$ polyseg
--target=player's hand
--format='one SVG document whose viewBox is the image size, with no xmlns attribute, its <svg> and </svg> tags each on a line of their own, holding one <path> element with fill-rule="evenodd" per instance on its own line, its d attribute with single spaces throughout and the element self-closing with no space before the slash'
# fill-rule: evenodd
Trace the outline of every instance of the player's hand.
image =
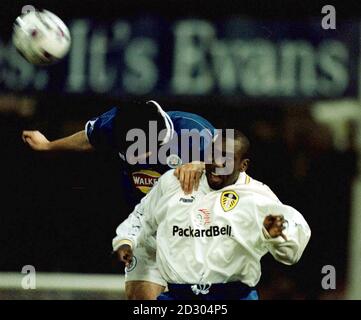
<svg viewBox="0 0 361 320">
<path fill-rule="evenodd" d="M 127 268 L 132 261 L 133 255 L 133 251 L 130 245 L 126 244 L 121 245 L 117 251 L 118 256 L 121 262 L 122 261 L 124 263 Z"/>
<path fill-rule="evenodd" d="M 268 215 L 264 220 L 263 224 L 269 235 L 273 238 L 280 236 L 285 240 L 287 241 L 287 237 L 283 234 L 283 230 L 285 229 L 284 223 L 285 225 L 285 220 L 283 216 L 281 215 Z"/>
<path fill-rule="evenodd" d="M 22 136 L 23 141 L 28 145 L 34 150 L 39 151 L 45 151 L 49 150 L 50 141 L 40 132 L 38 131 L 23 131 Z"/>
<path fill-rule="evenodd" d="M 185 194 L 190 194 L 193 190 L 197 191 L 199 186 L 199 182 L 205 168 L 205 164 L 202 162 L 190 162 L 192 163 L 185 164 L 176 168 L 174 172 L 174 174 L 178 179 L 181 185 L 181 187 Z"/>
</svg>

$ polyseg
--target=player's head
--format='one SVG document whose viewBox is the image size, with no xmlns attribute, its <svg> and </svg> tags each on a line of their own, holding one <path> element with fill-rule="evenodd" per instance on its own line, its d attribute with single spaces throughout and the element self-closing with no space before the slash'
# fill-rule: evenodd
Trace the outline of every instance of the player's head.
<svg viewBox="0 0 361 320">
<path fill-rule="evenodd" d="M 249 158 L 249 153 L 250 143 L 246 136 L 238 130 L 233 130 L 234 134 L 233 137 L 226 134 L 226 130 L 222 130 L 222 134 L 217 136 L 216 140 L 213 144 L 212 151 L 212 160 L 206 162 L 206 177 L 209 185 L 213 190 L 218 190 L 235 183 L 239 176 L 239 173 L 247 170 L 250 161 Z M 228 173 L 222 174 L 217 173 L 217 168 L 227 168 L 231 170 L 223 170 Z"/>
<path fill-rule="evenodd" d="M 151 145 L 156 146 L 156 150 L 158 150 L 159 146 L 167 142 L 170 138 L 173 129 L 173 125 L 168 115 L 163 110 L 157 102 L 152 100 L 150 101 L 132 101 L 124 104 L 119 107 L 115 118 L 114 129 L 114 139 L 117 147 L 121 153 L 125 154 L 128 149 L 134 142 L 135 139 L 138 144 L 144 144 L 143 152 L 139 151 L 144 154 L 138 154 L 139 158 L 149 154 Z M 154 139 L 156 141 L 150 141 L 150 139 Z M 143 134 L 139 135 L 140 131 Z M 138 138 L 134 138 L 135 135 Z"/>
</svg>

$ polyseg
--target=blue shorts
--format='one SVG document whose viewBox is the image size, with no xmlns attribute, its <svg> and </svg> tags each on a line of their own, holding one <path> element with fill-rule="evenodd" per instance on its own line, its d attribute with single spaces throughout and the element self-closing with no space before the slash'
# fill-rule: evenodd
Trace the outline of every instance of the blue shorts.
<svg viewBox="0 0 361 320">
<path fill-rule="evenodd" d="M 250 287 L 240 282 L 230 282 L 232 283 L 217 284 L 207 285 L 175 284 L 168 284 L 169 291 L 161 294 L 158 296 L 157 300 L 258 300 L 258 294 L 255 288 Z"/>
</svg>

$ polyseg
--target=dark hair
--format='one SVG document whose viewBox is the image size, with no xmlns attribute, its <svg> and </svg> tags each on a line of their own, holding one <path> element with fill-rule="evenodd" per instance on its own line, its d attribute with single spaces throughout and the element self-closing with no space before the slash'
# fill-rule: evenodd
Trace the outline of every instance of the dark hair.
<svg viewBox="0 0 361 320">
<path fill-rule="evenodd" d="M 157 121 L 157 137 L 161 130 L 166 129 L 164 118 L 159 112 L 155 104 L 150 102 L 142 101 L 137 101 L 133 100 L 122 104 L 122 105 L 117 108 L 117 113 L 114 120 L 114 140 L 117 147 L 122 150 L 126 150 L 127 148 L 132 142 L 126 142 L 126 136 L 129 130 L 136 128 L 144 131 L 148 138 L 149 126 L 149 121 Z"/>
<path fill-rule="evenodd" d="M 235 142 L 237 140 L 240 142 L 241 146 L 240 150 L 241 154 L 241 159 L 245 159 L 250 157 L 250 142 L 248 138 L 240 131 L 236 129 L 233 129 L 234 134 L 234 138 Z M 226 130 L 222 130 L 222 139 L 227 139 Z"/>
</svg>

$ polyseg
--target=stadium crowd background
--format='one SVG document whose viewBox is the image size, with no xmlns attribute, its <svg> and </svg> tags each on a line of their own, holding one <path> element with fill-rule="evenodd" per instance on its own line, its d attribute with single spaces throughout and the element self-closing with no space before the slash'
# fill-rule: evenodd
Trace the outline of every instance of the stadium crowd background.
<svg viewBox="0 0 361 320">
<path fill-rule="evenodd" d="M 86 120 L 132 97 L 128 94 L 117 97 L 92 93 L 73 94 L 50 91 L 9 90 L 0 86 L 0 157 L 1 185 L 0 245 L 1 249 L 0 272 L 20 272 L 23 265 L 34 265 L 39 272 L 104 273 L 122 274 L 122 266 L 111 257 L 111 242 L 116 226 L 129 214 L 119 182 L 117 157 L 100 153 L 82 154 L 40 154 L 28 150 L 21 141 L 21 130 L 26 129 L 37 129 L 53 139 L 65 136 L 82 129 Z M 154 97 L 151 93 L 140 98 L 154 98 L 167 110 L 180 110 L 198 113 L 206 118 L 218 128 L 227 127 L 241 130 L 250 138 L 252 159 L 249 175 L 269 185 L 283 202 L 294 206 L 305 216 L 313 232 L 309 246 L 297 266 L 289 267 L 276 263 L 267 255 L 263 260 L 263 276 L 260 283 L 261 298 L 270 299 L 323 299 L 344 297 L 348 270 L 352 185 L 358 173 L 357 133 L 360 125 L 358 119 L 350 117 L 345 123 L 344 138 L 341 148 L 337 143 L 337 132 L 330 126 L 315 117 L 315 105 L 319 99 L 306 99 L 301 97 L 262 99 L 214 94 L 198 96 L 159 94 Z M 158 8 L 144 3 L 119 5 L 111 1 L 100 8 L 93 2 L 88 6 L 76 3 L 70 6 L 41 1 L 37 6 L 47 8 L 64 18 L 86 17 L 93 19 L 114 19 L 118 13 L 124 18 L 156 12 Z M 277 5 L 258 10 L 259 2 L 245 3 L 243 8 L 240 4 L 218 12 L 226 16 L 231 13 L 253 19 L 284 19 L 287 12 Z M 172 9 L 162 8 L 158 14 L 167 14 L 170 19 L 189 16 L 216 20 L 213 6 L 182 6 L 180 1 L 174 1 Z M 333 265 L 337 272 L 337 290 L 326 291 L 321 288 L 321 270 L 324 265 Z M 9 7 L 10 14 L 0 19 L 1 38 L 4 45 L 9 38 L 9 25 L 22 7 Z M 301 13 L 300 19 L 311 13 L 306 10 Z M 358 95 L 351 96 L 357 103 Z M 0 6 L 9 6 L 10 0 Z M 289 18 L 297 14 L 292 11 Z M 180 12 L 174 9 L 178 4 Z M 330 102 L 326 98 L 322 104 Z M 310 11 L 319 8 L 315 5 Z M 274 18 L 275 12 L 281 15 Z"/>
</svg>

